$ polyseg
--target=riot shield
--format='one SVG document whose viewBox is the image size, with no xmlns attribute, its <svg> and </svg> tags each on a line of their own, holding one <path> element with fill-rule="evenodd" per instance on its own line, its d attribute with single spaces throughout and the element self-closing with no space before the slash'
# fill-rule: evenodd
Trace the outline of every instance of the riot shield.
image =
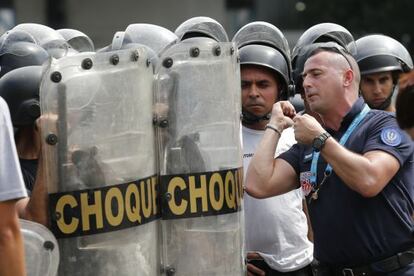
<svg viewBox="0 0 414 276">
<path fill-rule="evenodd" d="M 25 258 L 25 263 L 27 274 L 29 276 L 55 276 L 57 272 L 59 261 L 59 250 L 57 242 L 53 234 L 47 228 L 40 224 L 30 221 L 20 219 L 21 232 L 24 240 Z"/>
<path fill-rule="evenodd" d="M 242 160 L 240 123 L 241 103 L 239 67 L 236 46 L 231 43 L 220 43 L 208 38 L 190 38 L 171 47 L 162 55 L 156 73 L 156 130 L 159 141 L 160 181 L 160 199 L 162 211 L 162 233 L 163 237 L 162 264 L 164 275 L 243 275 L 244 271 L 242 248 L 243 241 L 242 220 Z"/>
<path fill-rule="evenodd" d="M 42 133 L 48 144 L 43 151 L 48 165 L 47 174 L 51 228 L 58 240 L 61 254 L 59 275 L 159 275 L 158 225 L 159 211 L 157 204 L 157 186 L 153 121 L 152 116 L 154 75 L 144 47 L 104 53 L 84 53 L 51 61 L 43 79 L 40 92 L 42 114 L 41 119 Z"/>
</svg>

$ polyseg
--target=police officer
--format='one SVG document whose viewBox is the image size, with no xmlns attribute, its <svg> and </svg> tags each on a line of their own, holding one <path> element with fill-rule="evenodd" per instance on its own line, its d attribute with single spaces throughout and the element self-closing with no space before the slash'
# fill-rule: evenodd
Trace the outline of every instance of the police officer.
<svg viewBox="0 0 414 276">
<path fill-rule="evenodd" d="M 10 115 L 7 105 L 0 96 L 0 143 L 1 147 L 0 156 L 0 213 L 1 217 L 0 222 L 0 250 L 1 254 L 0 263 L 0 275 L 21 276 L 25 275 L 23 242 L 21 236 L 19 223 L 16 208 L 16 201 L 27 196 L 20 170 L 13 138 L 13 131 L 10 119 Z"/>
<path fill-rule="evenodd" d="M 406 48 L 401 43 L 390 37 L 383 35 L 369 35 L 361 38 L 356 41 L 357 52 L 355 56 L 362 75 L 361 79 L 360 90 L 365 101 L 371 108 L 395 112 L 395 107 L 392 101 L 393 95 L 397 85 L 400 73 L 407 72 L 412 69 L 413 63 L 410 55 Z"/>
<path fill-rule="evenodd" d="M 246 194 L 244 198 L 245 210 L 245 237 L 247 256 L 247 265 L 248 275 L 311 275 L 310 264 L 313 258 L 313 246 L 307 237 L 308 231 L 307 219 L 302 206 L 302 193 L 299 188 L 286 194 L 263 200 L 256 199 Z M 256 148 L 264 134 L 273 105 L 276 101 L 288 99 L 290 84 L 290 69 L 289 48 L 282 33 L 274 26 L 265 22 L 253 22 L 244 26 L 238 31 L 233 39 L 239 48 L 239 52 L 241 69 L 243 126 L 242 130 L 243 138 L 243 166 L 247 168 Z M 276 150 L 276 156 L 291 147 L 295 142 L 292 129 L 285 132 Z M 264 33 L 267 33 L 270 39 L 266 41 Z M 259 36 L 253 37 L 259 32 Z"/>
<path fill-rule="evenodd" d="M 322 117 L 323 125 L 319 124 L 314 118 L 306 114 L 293 116 L 293 108 L 288 102 L 279 102 L 274 105 L 270 123 L 248 169 L 246 182 L 246 191 L 252 195 L 261 198 L 281 194 L 300 186 L 307 196 L 310 216 L 314 233 L 314 257 L 321 263 L 315 269 L 316 275 L 414 275 L 414 260 L 412 235 L 414 224 L 412 219 L 414 191 L 411 184 L 413 173 L 413 145 L 408 137 L 399 129 L 396 121 L 392 114 L 382 111 L 372 110 L 358 97 L 359 73 L 355 60 L 339 46 L 333 43 L 314 44 L 305 50 L 308 57 L 305 64 L 303 74 L 303 82 L 306 98 L 312 111 L 319 113 Z M 273 152 L 280 138 L 280 134 L 288 125 L 294 125 L 297 144 L 274 161 Z"/>
</svg>

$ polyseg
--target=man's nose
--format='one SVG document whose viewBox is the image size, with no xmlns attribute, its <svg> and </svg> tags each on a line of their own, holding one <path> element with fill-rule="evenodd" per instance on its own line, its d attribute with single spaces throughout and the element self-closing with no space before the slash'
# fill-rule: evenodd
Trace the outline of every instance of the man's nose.
<svg viewBox="0 0 414 276">
<path fill-rule="evenodd" d="M 306 88 L 309 87 L 310 87 L 310 83 L 308 78 L 305 76 L 303 77 L 302 86 L 304 88 L 302 88 L 306 93 Z"/>
<path fill-rule="evenodd" d="M 375 82 L 374 91 L 374 93 L 381 93 L 383 89 L 383 84 L 382 86 L 379 82 Z"/>
<path fill-rule="evenodd" d="M 259 97 L 260 94 L 259 91 L 258 87 L 255 85 L 251 85 L 250 89 L 249 90 L 249 97 Z"/>
</svg>

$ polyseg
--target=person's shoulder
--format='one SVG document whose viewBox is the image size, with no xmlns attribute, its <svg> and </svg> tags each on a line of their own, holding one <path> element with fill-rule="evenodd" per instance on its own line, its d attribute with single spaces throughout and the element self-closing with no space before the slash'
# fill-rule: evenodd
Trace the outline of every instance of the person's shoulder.
<svg viewBox="0 0 414 276">
<path fill-rule="evenodd" d="M 396 118 L 395 112 L 384 111 L 384 110 L 371 109 L 367 114 L 373 117 L 380 118 Z"/>
<path fill-rule="evenodd" d="M 392 122 L 396 124 L 397 126 L 397 123 L 396 116 L 394 112 L 390 112 L 381 110 L 371 109 L 368 113 L 366 117 L 366 122 L 370 124 L 378 124 L 382 122 Z"/>
</svg>

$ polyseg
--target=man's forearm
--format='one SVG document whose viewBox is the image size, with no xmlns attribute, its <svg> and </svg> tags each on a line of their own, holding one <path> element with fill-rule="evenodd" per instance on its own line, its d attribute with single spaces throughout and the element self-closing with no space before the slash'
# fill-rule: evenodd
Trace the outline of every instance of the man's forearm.
<svg viewBox="0 0 414 276">
<path fill-rule="evenodd" d="M 335 172 L 343 181 L 348 187 L 366 197 L 374 196 L 380 192 L 390 180 L 399 167 L 398 161 L 385 153 L 376 152 L 371 155 L 376 155 L 375 158 L 358 154 L 351 151 L 342 146 L 333 138 L 329 138 L 321 152 L 321 154 L 324 158 L 332 167 Z M 388 166 L 382 166 L 381 162 L 385 162 L 384 158 L 389 158 Z"/>
<path fill-rule="evenodd" d="M 256 150 L 247 170 L 246 179 L 246 188 L 247 192 L 252 194 L 258 196 L 262 193 L 262 191 L 268 190 L 270 183 L 269 183 L 273 173 L 274 167 L 274 155 L 278 142 L 280 138 L 280 134 L 272 129 L 267 129 L 264 134 L 262 139 L 259 145 Z"/>
<path fill-rule="evenodd" d="M 19 225 L 17 214 L 12 213 L 2 215 L 2 220 L 5 220 L 0 228 L 0 275 L 5 276 L 21 276 L 26 275 L 25 268 L 23 242 Z M 10 204 L 8 203 L 0 203 L 1 204 Z"/>
<path fill-rule="evenodd" d="M 41 153 L 38 160 L 39 166 L 37 172 L 35 184 L 30 198 L 26 198 L 19 200 L 18 205 L 18 209 L 19 217 L 24 219 L 29 220 L 42 224 L 47 227 L 48 225 L 48 214 L 47 210 L 48 198 L 47 188 L 45 176 L 45 172 L 42 155 Z"/>
</svg>

